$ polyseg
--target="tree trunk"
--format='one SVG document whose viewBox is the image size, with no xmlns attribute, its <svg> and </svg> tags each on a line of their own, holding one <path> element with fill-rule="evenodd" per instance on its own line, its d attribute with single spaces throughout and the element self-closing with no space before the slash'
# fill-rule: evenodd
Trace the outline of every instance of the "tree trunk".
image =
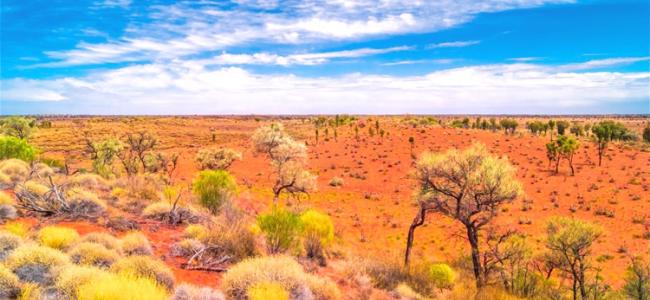
<svg viewBox="0 0 650 300">
<path fill-rule="evenodd" d="M 480 290 L 484 285 L 484 281 L 481 274 L 482 268 L 480 258 L 480 253 L 478 239 L 478 234 L 476 229 L 470 224 L 466 224 L 467 232 L 468 239 L 471 247 L 471 252 L 473 267 L 474 277 L 475 275 L 477 289 Z"/>
<path fill-rule="evenodd" d="M 406 246 L 404 257 L 404 265 L 407 266 L 409 265 L 410 259 L 411 250 L 413 245 L 414 235 L 415 229 L 423 224 L 425 220 L 426 214 L 426 208 L 424 204 L 420 204 L 420 208 L 417 214 L 409 228 Z"/>
<path fill-rule="evenodd" d="M 572 284 L 573 300 L 577 300 L 577 281 L 576 276 L 574 273 L 572 280 L 573 281 Z"/>
<path fill-rule="evenodd" d="M 555 172 L 555 174 L 558 174 L 559 172 L 559 164 L 561 159 L 559 155 L 556 159 Z"/>
<path fill-rule="evenodd" d="M 568 159 L 568 160 L 570 167 L 571 171 L 571 175 L 573 176 L 575 175 L 574 168 L 572 163 L 573 157 L 573 155 L 571 155 Z"/>
</svg>

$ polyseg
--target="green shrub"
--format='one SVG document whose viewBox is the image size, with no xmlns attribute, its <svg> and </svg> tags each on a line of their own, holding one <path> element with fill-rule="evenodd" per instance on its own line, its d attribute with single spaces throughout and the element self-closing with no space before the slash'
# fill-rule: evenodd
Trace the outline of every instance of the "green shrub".
<svg viewBox="0 0 650 300">
<path fill-rule="evenodd" d="M 193 183 L 193 193 L 199 197 L 199 203 L 213 214 L 217 214 L 225 203 L 236 193 L 236 183 L 234 177 L 227 172 L 222 170 L 218 170 L 216 171 L 201 171 L 197 176 Z"/>
<path fill-rule="evenodd" d="M 451 289 L 457 277 L 456 273 L 449 265 L 442 263 L 434 263 L 429 268 L 429 273 L 431 280 L 435 286 L 441 289 Z"/>
<path fill-rule="evenodd" d="M 265 234 L 268 253 L 279 253 L 284 252 L 292 248 L 297 244 L 301 230 L 301 223 L 300 216 L 297 214 L 280 207 L 274 206 L 270 212 L 258 216 L 257 223 L 260 229 Z"/>
<path fill-rule="evenodd" d="M 37 152 L 36 148 L 31 145 L 26 141 L 15 137 L 7 136 L 0 136 L 0 160 L 14 158 L 30 162 L 36 158 Z"/>
<path fill-rule="evenodd" d="M 0 120 L 0 124 L 2 125 L 2 133 L 14 137 L 21 139 L 26 139 L 30 136 L 33 131 L 33 128 L 36 124 L 35 120 L 17 116 L 12 116 Z"/>
</svg>

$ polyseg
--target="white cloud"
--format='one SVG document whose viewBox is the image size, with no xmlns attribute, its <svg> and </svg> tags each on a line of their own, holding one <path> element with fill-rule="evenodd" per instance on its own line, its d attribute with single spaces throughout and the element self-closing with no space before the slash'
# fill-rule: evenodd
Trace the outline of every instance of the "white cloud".
<svg viewBox="0 0 650 300">
<path fill-rule="evenodd" d="M 232 0 L 236 5 L 230 6 L 208 1 L 181 2 L 166 6 L 158 5 L 151 8 L 153 12 L 145 19 L 127 26 L 124 36 L 116 40 L 98 44 L 80 43 L 74 49 L 47 52 L 54 61 L 40 66 L 54 67 L 112 62 L 151 61 L 158 59 L 175 59 L 208 51 L 223 51 L 239 45 L 260 41 L 275 44 L 301 44 L 345 40 L 358 40 L 376 36 L 422 32 L 432 32 L 452 27 L 470 21 L 476 14 L 539 6 L 550 3 L 571 3 L 575 0 L 513 0 L 499 1 L 457 0 L 426 1 L 420 0 L 339 0 L 283 1 L 281 6 L 276 0 Z M 114 5 L 129 4 L 129 0 L 109 0 L 102 3 Z"/>
<path fill-rule="evenodd" d="M 365 48 L 330 52 L 312 53 L 285 55 L 286 56 L 268 53 L 242 54 L 234 54 L 224 53 L 211 59 L 192 61 L 196 63 L 206 65 L 241 65 L 248 64 L 271 65 L 280 65 L 284 66 L 293 65 L 316 65 L 325 63 L 333 59 L 346 58 L 354 58 L 394 52 L 414 49 L 411 47 L 403 46 L 398 47 L 384 48 Z"/>
<path fill-rule="evenodd" d="M 508 59 L 509 61 L 522 62 L 527 62 L 538 61 L 544 59 L 541 57 L 515 57 L 517 58 L 512 58 Z"/>
<path fill-rule="evenodd" d="M 58 100 L 62 103 L 92 104 L 102 108 L 95 111 L 69 111 L 69 113 L 132 113 L 225 114 L 335 113 L 340 112 L 359 113 L 567 113 L 594 109 L 650 99 L 650 72 L 621 73 L 617 72 L 580 72 L 564 71 L 561 66 L 551 68 L 543 65 L 525 64 L 506 64 L 474 66 L 446 69 L 419 76 L 392 76 L 353 74 L 336 77 L 320 77 L 316 78 L 279 74 L 255 74 L 241 68 L 227 67 L 213 69 L 188 61 L 177 61 L 171 64 L 154 64 L 125 67 L 117 70 L 97 72 L 84 78 L 72 79 L 34 80 L 11 79 L 3 81 L 2 101 L 33 101 Z"/>
<path fill-rule="evenodd" d="M 428 48 L 432 49 L 437 48 L 454 48 L 465 47 L 475 45 L 480 43 L 480 41 L 476 40 L 472 40 L 468 41 L 463 41 L 445 42 L 434 44 L 429 45 Z"/>
<path fill-rule="evenodd" d="M 631 64 L 637 62 L 648 61 L 650 60 L 650 56 L 646 56 L 644 57 L 634 57 L 612 58 L 604 59 L 592 60 L 582 63 L 571 64 L 565 65 L 560 67 L 561 70 L 570 71 L 575 71 L 595 69 L 612 67 Z"/>
<path fill-rule="evenodd" d="M 132 0 L 105 0 L 103 1 L 99 1 L 95 2 L 95 7 L 105 8 L 109 8 L 118 7 L 125 8 L 129 7 L 132 2 Z"/>
</svg>

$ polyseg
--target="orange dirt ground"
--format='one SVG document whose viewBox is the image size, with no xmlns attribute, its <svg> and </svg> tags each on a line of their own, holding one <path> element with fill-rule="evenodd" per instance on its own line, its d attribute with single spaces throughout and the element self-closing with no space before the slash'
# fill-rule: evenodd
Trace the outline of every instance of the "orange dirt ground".
<svg viewBox="0 0 650 300">
<path fill-rule="evenodd" d="M 360 141 L 355 140 L 352 126 L 339 127 L 337 141 L 330 129 L 328 142 L 321 129 L 319 144 L 315 145 L 313 125 L 304 119 L 283 120 L 285 127 L 295 137 L 309 144 L 309 166 L 318 176 L 318 191 L 301 200 L 300 205 L 312 206 L 327 212 L 333 217 L 338 235 L 338 249 L 356 255 L 397 259 L 402 254 L 407 229 L 415 213 L 412 197 L 415 182 L 408 177 L 413 168 L 408 137 L 415 137 L 415 154 L 425 151 L 443 151 L 450 148 L 464 148 L 475 142 L 482 142 L 494 153 L 507 156 L 515 166 L 526 193 L 525 199 L 532 203 L 531 209 L 523 210 L 523 198 L 507 206 L 495 222 L 502 228 L 514 228 L 528 234 L 541 251 L 543 245 L 546 219 L 554 215 L 573 216 L 601 224 L 607 232 L 595 247 L 594 255 L 606 281 L 616 287 L 620 286 L 630 254 L 647 254 L 650 241 L 642 237 L 650 228 L 650 151 L 611 143 L 601 167 L 597 166 L 597 154 L 594 143 L 586 139 L 581 139 L 581 147 L 575 158 L 576 176 L 570 176 L 568 165 L 563 163 L 557 176 L 549 172 L 544 145 L 550 138 L 533 136 L 527 133 L 512 136 L 480 130 L 433 127 L 412 128 L 401 123 L 397 117 L 379 117 L 380 124 L 389 134 L 382 139 L 377 135 L 369 138 L 367 126 L 359 129 Z M 78 156 L 74 165 L 89 167 L 88 159 L 81 156 L 83 130 L 89 130 L 94 136 L 111 135 L 118 136 L 132 130 L 148 130 L 161 140 L 160 150 L 181 153 L 180 169 L 174 174 L 177 180 L 189 183 L 197 170 L 193 160 L 197 151 L 204 147 L 231 147 L 244 153 L 244 159 L 234 163 L 230 170 L 237 178 L 241 188 L 238 204 L 251 213 L 263 211 L 270 202 L 270 169 L 266 160 L 252 153 L 249 137 L 256 128 L 272 121 L 266 119 L 215 117 L 160 117 L 54 119 L 53 128 L 39 130 L 32 140 L 49 157 Z M 425 226 L 417 230 L 414 251 L 415 259 L 436 260 L 451 260 L 467 254 L 463 231 L 453 221 L 439 215 L 431 214 Z M 142 230 L 151 239 L 158 254 L 174 267 L 178 280 L 218 287 L 218 274 L 179 269 L 180 262 L 168 257 L 168 247 L 180 238 L 180 228 L 149 224 L 144 223 Z M 82 233 L 105 229 L 101 226 L 82 223 L 66 223 Z M 631 128 L 641 128 L 648 118 L 620 120 Z M 327 184 L 334 175 L 344 179 L 343 187 L 331 187 Z M 595 211 L 602 208 L 614 210 L 614 217 L 596 216 Z M 365 116 L 359 121 L 374 126 L 375 117 L 370 123 Z M 362 174 L 366 179 L 353 178 L 349 174 Z M 216 133 L 216 142 L 212 142 L 212 132 Z M 517 132 L 525 132 L 521 124 Z"/>
</svg>

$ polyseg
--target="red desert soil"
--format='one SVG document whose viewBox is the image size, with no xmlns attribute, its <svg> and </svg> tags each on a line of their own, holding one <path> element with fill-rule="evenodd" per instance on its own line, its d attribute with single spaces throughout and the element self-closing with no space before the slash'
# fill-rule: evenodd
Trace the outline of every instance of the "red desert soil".
<svg viewBox="0 0 650 300">
<path fill-rule="evenodd" d="M 571 216 L 596 222 L 605 228 L 606 234 L 594 248 L 594 258 L 601 258 L 597 264 L 608 282 L 619 287 L 630 255 L 648 252 L 649 240 L 641 238 L 650 225 L 650 196 L 649 190 L 650 152 L 611 144 L 601 167 L 597 166 L 597 153 L 593 142 L 582 138 L 580 151 L 575 156 L 576 176 L 570 176 L 568 165 L 561 163 L 559 175 L 548 171 L 545 147 L 549 137 L 535 137 L 528 134 L 507 136 L 500 132 L 452 129 L 433 127 L 416 129 L 402 125 L 390 118 L 380 118 L 381 125 L 389 134 L 382 139 L 377 135 L 369 137 L 367 127 L 359 129 L 360 141 L 356 140 L 351 126 L 339 127 L 338 140 L 334 140 L 331 130 L 329 141 L 324 141 L 324 133 L 316 146 L 312 124 L 298 120 L 285 121 L 285 127 L 297 138 L 309 144 L 311 170 L 319 175 L 319 190 L 301 200 L 300 205 L 313 206 L 332 214 L 337 229 L 339 246 L 343 251 L 362 256 L 398 258 L 403 250 L 406 231 L 415 213 L 412 197 L 415 182 L 408 177 L 413 168 L 408 139 L 414 137 L 416 154 L 426 151 L 442 151 L 452 148 L 464 148 L 475 142 L 483 142 L 491 152 L 508 157 L 517 168 L 518 177 L 524 186 L 526 196 L 505 208 L 495 223 L 502 228 L 513 228 L 528 234 L 540 250 L 544 248 L 545 226 L 547 218 L 558 215 Z M 120 135 L 131 130 L 146 130 L 158 136 L 164 151 L 181 153 L 182 159 L 176 178 L 189 183 L 197 170 L 193 160 L 197 151 L 204 147 L 230 147 L 244 152 L 244 159 L 235 163 L 230 169 L 242 187 L 238 201 L 243 208 L 252 213 L 264 210 L 270 201 L 270 169 L 266 160 L 252 153 L 249 139 L 254 129 L 270 122 L 238 118 L 161 118 L 102 118 L 71 121 L 67 119 L 55 120 L 53 128 L 39 131 L 34 141 L 48 155 L 61 158 L 67 153 L 78 153 L 82 149 L 81 128 L 91 130 L 95 136 Z M 426 226 L 417 230 L 414 251 L 415 258 L 430 260 L 451 260 L 467 254 L 463 231 L 452 221 L 439 215 L 430 215 Z M 143 226 L 143 230 L 152 241 L 159 256 L 168 256 L 169 245 L 179 239 L 181 229 L 162 226 Z M 218 285 L 218 274 L 181 270 L 178 261 L 173 265 L 178 280 L 213 286 Z M 69 223 L 81 232 L 104 228 L 80 223 Z M 331 187 L 327 184 L 334 175 L 345 180 L 343 187 Z M 596 215 L 596 211 L 604 209 L 614 211 L 614 217 Z M 87 158 L 79 158 L 77 166 L 89 166 Z M 216 142 L 211 141 L 212 132 L 216 132 Z M 524 198 L 530 205 L 524 209 Z M 632 223 L 634 218 L 645 221 Z M 637 126 L 643 119 L 634 121 Z"/>
</svg>

